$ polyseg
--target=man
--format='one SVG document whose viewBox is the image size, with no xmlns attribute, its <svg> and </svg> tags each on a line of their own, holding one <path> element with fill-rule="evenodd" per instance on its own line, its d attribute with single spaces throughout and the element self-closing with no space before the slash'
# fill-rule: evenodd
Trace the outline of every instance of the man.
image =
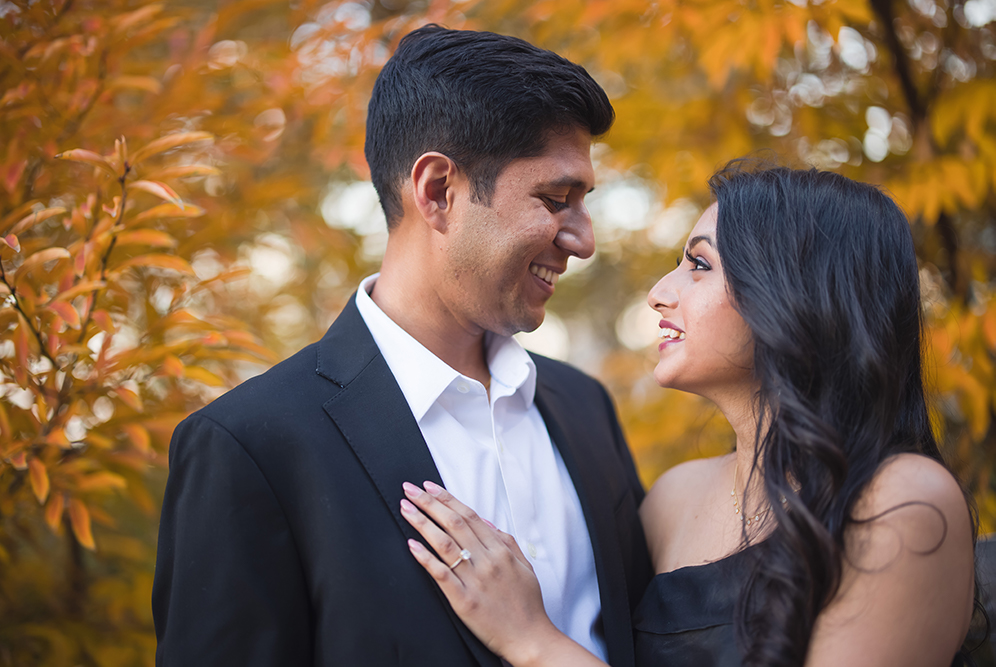
<svg viewBox="0 0 996 667">
<path fill-rule="evenodd" d="M 366 279 L 324 338 L 185 420 L 173 435 L 153 598 L 159 665 L 500 665 L 455 617 L 440 592 L 408 551 L 406 538 L 417 536 L 400 515 L 403 481 L 441 483 L 497 526 L 517 537 L 537 571 L 550 617 L 572 637 L 616 666 L 634 663 L 629 613 L 652 575 L 637 512 L 643 493 L 609 399 L 601 385 L 568 366 L 524 352 L 510 335 L 537 327 L 569 256 L 589 257 L 595 248 L 584 196 L 593 186 L 590 139 L 608 130 L 614 114 L 605 94 L 581 67 L 512 37 L 427 26 L 406 36 L 378 78 L 368 112 L 366 154 L 390 229 L 381 273 Z"/>
</svg>

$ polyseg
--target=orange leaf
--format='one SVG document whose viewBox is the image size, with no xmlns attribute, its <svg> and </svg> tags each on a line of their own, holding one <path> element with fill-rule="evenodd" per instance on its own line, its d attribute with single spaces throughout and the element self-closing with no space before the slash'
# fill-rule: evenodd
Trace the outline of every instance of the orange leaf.
<svg viewBox="0 0 996 667">
<path fill-rule="evenodd" d="M 17 470 L 22 471 L 27 469 L 26 452 L 24 451 L 20 451 L 9 459 L 11 465 Z"/>
<path fill-rule="evenodd" d="M 197 164 L 187 165 L 168 167 L 155 172 L 149 176 L 150 180 L 155 180 L 164 181 L 176 178 L 209 176 L 212 175 L 220 175 L 221 171 L 215 167 L 209 165 Z"/>
<path fill-rule="evenodd" d="M 97 310 L 93 312 L 93 320 L 102 331 L 112 334 L 116 333 L 116 328 L 110 315 L 106 310 Z"/>
<path fill-rule="evenodd" d="M 171 269 L 183 273 L 190 275 L 194 275 L 194 271 L 188 262 L 180 257 L 162 254 L 149 254 L 132 258 L 124 262 L 115 269 L 115 273 L 119 273 L 129 268 L 140 266 L 154 267 Z"/>
<path fill-rule="evenodd" d="M 106 287 L 106 282 L 98 280 L 90 280 L 86 281 L 82 281 L 56 295 L 54 299 L 61 301 L 70 301 L 76 297 L 83 294 L 87 294 Z"/>
<path fill-rule="evenodd" d="M 35 267 L 52 260 L 65 259 L 71 258 L 68 250 L 60 247 L 53 247 L 44 249 L 33 254 L 26 258 L 16 272 L 15 277 L 15 281 Z"/>
<path fill-rule="evenodd" d="M 51 530 L 56 531 L 60 524 L 62 518 L 65 502 L 63 495 L 56 493 L 50 499 L 45 510 L 45 519 Z"/>
<path fill-rule="evenodd" d="M 141 229 L 119 233 L 117 237 L 117 245 L 145 245 L 157 247 L 175 247 L 177 244 L 177 240 L 165 232 L 151 229 Z"/>
<path fill-rule="evenodd" d="M 119 178 L 119 175 L 107 159 L 100 155 L 91 151 L 83 149 L 72 149 L 58 154 L 54 157 L 57 159 L 63 159 L 91 164 L 101 169 L 115 178 Z"/>
<path fill-rule="evenodd" d="M 96 550 L 91 528 L 90 513 L 84 504 L 78 499 L 71 498 L 68 507 L 72 529 L 75 536 L 80 545 L 92 551 Z"/>
<path fill-rule="evenodd" d="M 101 471 L 86 476 L 79 480 L 76 486 L 79 491 L 100 491 L 114 488 L 123 489 L 127 487 L 127 483 L 124 477 L 120 475 L 106 471 Z"/>
<path fill-rule="evenodd" d="M 79 314 L 73 306 L 66 301 L 57 300 L 48 304 L 46 308 L 57 314 L 73 329 L 79 329 L 81 325 Z"/>
<path fill-rule="evenodd" d="M 154 94 L 158 94 L 162 92 L 162 83 L 153 77 L 145 76 L 135 76 L 123 75 L 111 79 L 108 83 L 108 89 L 134 89 L 143 90 Z"/>
<path fill-rule="evenodd" d="M 49 434 L 45 437 L 44 442 L 47 444 L 58 446 L 65 449 L 71 447 L 71 444 L 62 428 L 56 428 L 49 432 Z"/>
<path fill-rule="evenodd" d="M 8 442 L 12 441 L 13 433 L 6 408 L 3 402 L 0 402 L 0 437 Z"/>
<path fill-rule="evenodd" d="M 15 235 L 20 234 L 34 226 L 50 218 L 64 214 L 68 211 L 63 207 L 52 207 L 39 210 L 31 213 L 24 217 L 16 223 L 9 233 Z"/>
<path fill-rule="evenodd" d="M 142 425 L 135 423 L 122 425 L 122 430 L 127 436 L 134 448 L 144 453 L 151 452 L 151 440 L 148 431 Z"/>
<path fill-rule="evenodd" d="M 165 200 L 178 206 L 182 209 L 184 205 L 178 194 L 172 188 L 166 184 L 158 181 L 140 180 L 131 183 L 129 187 L 133 189 L 141 190 Z"/>
<path fill-rule="evenodd" d="M 174 355 L 167 355 L 163 360 L 161 367 L 161 371 L 165 375 L 177 378 L 182 377 L 184 370 L 184 364 L 179 358 Z"/>
<path fill-rule="evenodd" d="M 215 387 L 224 386 L 225 382 L 222 378 L 210 371 L 201 367 L 193 366 L 186 366 L 183 371 L 184 376 L 189 379 L 197 381 L 209 386 Z"/>
<path fill-rule="evenodd" d="M 211 140 L 214 136 L 208 132 L 199 131 L 195 132 L 178 133 L 167 135 L 153 141 L 136 151 L 132 156 L 131 165 L 134 166 L 148 158 L 176 147 L 200 141 Z"/>
<path fill-rule="evenodd" d="M 30 482 L 33 491 L 40 504 L 44 504 L 48 496 L 50 485 L 49 478 L 46 467 L 40 459 L 36 458 L 32 458 L 28 461 Z"/>
<path fill-rule="evenodd" d="M 190 204 L 185 204 L 181 207 L 171 203 L 166 203 L 155 206 L 137 215 L 134 219 L 135 223 L 143 222 L 148 220 L 172 217 L 189 218 L 201 217 L 205 212 L 203 208 Z"/>
<path fill-rule="evenodd" d="M 115 388 L 115 394 L 120 398 L 123 403 L 137 412 L 141 413 L 143 410 L 143 404 L 139 395 L 132 390 L 122 387 Z"/>
</svg>

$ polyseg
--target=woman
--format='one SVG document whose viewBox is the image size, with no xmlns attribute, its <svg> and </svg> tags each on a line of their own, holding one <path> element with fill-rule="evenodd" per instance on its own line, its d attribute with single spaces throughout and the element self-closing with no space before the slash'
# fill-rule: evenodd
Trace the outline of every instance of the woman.
<svg viewBox="0 0 996 667">
<path fill-rule="evenodd" d="M 921 371 L 921 318 L 917 263 L 907 221 L 895 204 L 875 188 L 826 172 L 777 168 L 750 172 L 733 167 L 709 181 L 715 200 L 693 228 L 677 268 L 655 284 L 647 300 L 662 317 L 656 379 L 659 385 L 696 393 L 715 402 L 736 432 L 736 451 L 730 455 L 678 465 L 657 480 L 640 510 L 657 575 L 634 613 L 638 666 L 723 665 L 950 665 L 967 631 L 974 599 L 973 524 L 961 487 L 943 465 L 929 424 Z M 441 587 L 459 615 L 487 646 L 514 665 L 601 665 L 548 621 L 530 566 L 510 536 L 495 530 L 439 487 L 407 485 L 402 512 L 443 560 L 412 539 L 410 550 Z"/>
</svg>

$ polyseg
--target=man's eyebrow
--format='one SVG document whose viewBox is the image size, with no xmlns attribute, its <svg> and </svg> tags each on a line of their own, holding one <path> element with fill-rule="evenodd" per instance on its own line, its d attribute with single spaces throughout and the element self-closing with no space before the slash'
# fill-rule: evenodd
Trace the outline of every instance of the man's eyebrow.
<svg viewBox="0 0 996 667">
<path fill-rule="evenodd" d="M 573 189 L 582 189 L 586 188 L 586 183 L 582 180 L 570 177 L 566 177 L 549 181 L 538 184 L 539 189 L 551 187 L 565 187 Z M 592 192 L 595 188 L 592 185 L 586 192 L 588 193 Z"/>
<path fill-rule="evenodd" d="M 691 238 L 688 242 L 687 247 L 689 251 L 700 242 L 705 242 L 711 247 L 715 250 L 715 246 L 710 236 L 705 235 L 701 235 Z"/>
</svg>

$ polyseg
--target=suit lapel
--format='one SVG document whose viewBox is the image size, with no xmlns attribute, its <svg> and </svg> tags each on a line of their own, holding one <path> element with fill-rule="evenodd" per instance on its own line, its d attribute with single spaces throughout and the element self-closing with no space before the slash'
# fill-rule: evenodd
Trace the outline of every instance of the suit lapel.
<svg viewBox="0 0 996 667">
<path fill-rule="evenodd" d="M 319 344 L 317 373 L 339 386 L 339 391 L 323 405 L 375 484 L 405 538 L 422 539 L 401 515 L 402 483 L 406 481 L 417 483 L 427 480 L 442 484 L 441 477 L 402 392 L 357 309 L 354 295 Z M 500 665 L 499 661 L 466 627 L 455 614 L 439 588 L 433 583 L 433 587 L 464 640 L 481 665 Z"/>
<path fill-rule="evenodd" d="M 592 442 L 591 435 L 575 425 L 585 422 L 572 417 L 572 413 L 578 409 L 548 378 L 540 375 L 537 382 L 535 401 L 553 442 L 558 449 L 575 486 L 585 518 L 593 550 L 602 608 L 602 617 L 609 663 L 615 665 L 633 664 L 633 637 L 629 621 L 630 611 L 625 592 L 627 588 L 624 569 L 615 526 L 614 507 L 604 491 L 605 477 L 600 468 L 600 450 L 604 451 L 606 443 Z"/>
</svg>

